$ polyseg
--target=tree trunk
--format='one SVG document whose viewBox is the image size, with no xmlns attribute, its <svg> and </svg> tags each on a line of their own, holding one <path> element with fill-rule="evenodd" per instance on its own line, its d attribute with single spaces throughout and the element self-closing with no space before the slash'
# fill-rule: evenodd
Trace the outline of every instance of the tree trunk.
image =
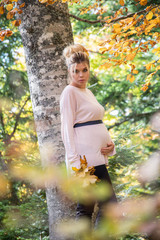
<svg viewBox="0 0 160 240">
<path fill-rule="evenodd" d="M 23 9 L 23 13 L 16 18 L 21 18 L 22 23 L 19 27 L 24 47 L 30 91 L 36 128 L 41 156 L 43 165 L 47 164 L 50 162 L 58 164 L 64 161 L 64 147 L 61 139 L 60 128 L 59 97 L 67 82 L 67 70 L 62 57 L 62 52 L 65 46 L 73 42 L 72 30 L 68 14 L 68 6 L 59 2 L 47 7 L 43 4 L 41 4 L 36 0 L 25 0 L 21 1 L 26 3 Z M 55 231 L 56 224 L 65 216 L 73 215 L 69 207 L 64 204 L 63 199 L 59 199 L 56 188 L 47 188 L 46 192 L 49 216 L 50 240 L 59 240 L 62 238 L 56 234 Z M 48 146 L 50 147 L 48 156 L 43 153 L 48 151 Z"/>
</svg>

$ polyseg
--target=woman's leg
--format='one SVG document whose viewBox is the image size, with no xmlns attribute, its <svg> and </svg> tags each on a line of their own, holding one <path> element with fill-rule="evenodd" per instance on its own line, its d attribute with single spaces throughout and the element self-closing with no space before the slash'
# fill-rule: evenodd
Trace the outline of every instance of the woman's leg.
<svg viewBox="0 0 160 240">
<path fill-rule="evenodd" d="M 95 169 L 95 173 L 94 173 L 101 181 L 98 183 L 96 184 L 100 184 L 102 182 L 107 183 L 109 188 L 110 188 L 110 192 L 109 196 L 107 193 L 105 199 L 103 201 L 99 201 L 98 203 L 99 209 L 96 220 L 96 225 L 95 223 L 96 227 L 98 225 L 100 221 L 103 216 L 103 207 L 107 205 L 106 204 L 113 202 L 117 203 L 117 200 L 112 184 L 108 171 L 106 167 L 106 165 L 99 165 L 101 166 L 96 166 Z M 108 192 L 107 190 L 109 189 L 106 189 L 106 193 Z"/>
<path fill-rule="evenodd" d="M 76 219 L 80 219 L 82 217 L 86 217 L 90 219 L 91 220 L 94 207 L 94 203 L 88 204 L 86 204 L 78 202 L 77 204 L 76 213 Z"/>
<path fill-rule="evenodd" d="M 95 170 L 94 175 L 95 175 L 102 181 L 109 184 L 111 191 L 111 193 L 108 197 L 108 194 L 106 194 L 106 198 L 102 201 L 99 201 L 98 203 L 99 207 L 99 211 L 97 216 L 97 220 L 101 218 L 102 214 L 102 209 L 105 204 L 111 202 L 117 202 L 117 199 L 113 189 L 110 177 L 107 170 L 106 165 L 101 165 L 99 166 L 95 166 Z M 92 217 L 92 216 L 94 208 L 95 203 L 93 202 L 90 204 L 86 204 L 78 202 L 76 210 L 76 219 L 78 219 L 82 217 L 88 217 L 90 220 Z M 108 192 L 106 188 L 106 193 Z M 98 182 L 97 185 L 99 184 Z"/>
</svg>

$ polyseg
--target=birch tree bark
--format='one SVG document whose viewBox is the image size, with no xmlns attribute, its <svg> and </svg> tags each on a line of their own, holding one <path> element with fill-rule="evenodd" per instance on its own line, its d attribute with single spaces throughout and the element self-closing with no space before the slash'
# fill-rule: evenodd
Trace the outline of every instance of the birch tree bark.
<svg viewBox="0 0 160 240">
<path fill-rule="evenodd" d="M 67 83 L 67 71 L 62 56 L 62 52 L 65 46 L 73 42 L 72 30 L 68 14 L 68 7 L 66 4 L 58 2 L 53 5 L 47 7 L 36 0 L 24 0 L 21 2 L 25 2 L 25 7 L 23 8 L 23 12 L 20 16 L 22 22 L 19 28 L 21 34 L 25 52 L 26 63 L 31 97 L 35 122 L 39 145 L 40 152 L 42 157 L 42 163 L 45 164 L 49 162 L 56 164 L 64 161 L 64 149 L 60 133 L 60 124 L 59 101 L 60 94 Z M 72 214 L 70 207 L 65 205 L 63 199 L 59 199 L 56 188 L 47 188 L 46 192 L 49 217 L 50 240 L 63 239 L 55 233 L 55 226 L 63 217 Z M 50 153 L 45 155 L 43 153 L 48 151 L 48 145 Z"/>
</svg>

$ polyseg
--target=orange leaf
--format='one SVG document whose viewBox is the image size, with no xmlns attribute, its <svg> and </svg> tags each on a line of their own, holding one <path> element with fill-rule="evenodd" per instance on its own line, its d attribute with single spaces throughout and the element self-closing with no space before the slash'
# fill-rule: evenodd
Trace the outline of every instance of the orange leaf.
<svg viewBox="0 0 160 240">
<path fill-rule="evenodd" d="M 19 7 L 21 8 L 25 6 L 25 3 L 22 3 Z"/>
<path fill-rule="evenodd" d="M 126 59 L 131 61 L 132 60 L 134 59 L 135 55 L 135 53 L 127 55 Z"/>
<path fill-rule="evenodd" d="M 124 6 L 124 0 L 119 0 L 120 5 L 123 6 Z"/>
<path fill-rule="evenodd" d="M 5 32 L 4 31 L 0 31 L 0 37 L 1 41 L 3 41 L 5 37 Z"/>
<path fill-rule="evenodd" d="M 10 30 L 6 30 L 6 36 L 8 37 L 12 35 L 14 33 Z"/>
<path fill-rule="evenodd" d="M 152 63 L 148 63 L 150 64 L 145 65 L 147 70 L 150 70 L 152 65 Z"/>
<path fill-rule="evenodd" d="M 140 0 L 140 4 L 143 6 L 145 6 L 147 4 L 147 0 Z"/>
<path fill-rule="evenodd" d="M 138 70 L 133 70 L 134 75 L 135 74 L 138 74 Z"/>
<path fill-rule="evenodd" d="M 3 14 L 4 12 L 4 7 L 2 5 L 0 8 L 0 14 Z"/>
<path fill-rule="evenodd" d="M 129 80 L 131 83 L 134 82 L 135 78 L 133 75 L 132 76 Z"/>
<path fill-rule="evenodd" d="M 21 20 L 14 20 L 13 22 L 12 20 L 12 24 L 15 26 L 19 26 L 21 24 Z"/>
<path fill-rule="evenodd" d="M 105 69 L 109 68 L 113 65 L 112 64 L 108 62 L 109 63 L 106 63 L 100 66 L 100 70 L 101 68 Z"/>
<path fill-rule="evenodd" d="M 13 4 L 8 4 L 6 7 L 7 10 L 9 11 L 13 9 Z"/>
<path fill-rule="evenodd" d="M 13 18 L 14 17 L 14 13 L 12 12 L 8 12 L 7 15 L 7 19 L 9 19 L 9 20 Z"/>
</svg>

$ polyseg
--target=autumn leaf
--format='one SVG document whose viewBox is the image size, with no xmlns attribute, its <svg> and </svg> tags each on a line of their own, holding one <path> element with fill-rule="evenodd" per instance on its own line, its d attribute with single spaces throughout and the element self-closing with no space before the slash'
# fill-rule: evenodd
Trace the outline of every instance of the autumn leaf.
<svg viewBox="0 0 160 240">
<path fill-rule="evenodd" d="M 77 167 L 72 167 L 73 172 L 74 171 L 77 172 L 81 169 L 75 168 Z"/>
<path fill-rule="evenodd" d="M 0 31 L 0 40 L 2 41 L 6 38 L 4 37 L 8 37 L 12 35 L 14 33 L 10 30 L 2 30 L 4 31 Z"/>
<path fill-rule="evenodd" d="M 124 0 L 120 0 L 119 2 L 121 6 L 124 6 Z"/>
<path fill-rule="evenodd" d="M 99 51 L 100 53 L 104 54 L 108 49 L 104 47 L 105 48 L 100 48 Z"/>
<path fill-rule="evenodd" d="M 21 20 L 14 20 L 13 22 L 12 20 L 12 24 L 15 26 L 19 26 L 21 24 Z"/>
<path fill-rule="evenodd" d="M 6 7 L 7 10 L 9 11 L 13 9 L 13 4 L 8 4 Z"/>
<path fill-rule="evenodd" d="M 126 59 L 131 61 L 132 60 L 134 59 L 135 55 L 135 53 L 127 55 Z"/>
<path fill-rule="evenodd" d="M 135 74 L 138 74 L 138 70 L 133 70 L 134 75 Z"/>
<path fill-rule="evenodd" d="M 47 0 L 39 0 L 40 3 L 47 3 L 49 1 Z"/>
<path fill-rule="evenodd" d="M 8 12 L 7 15 L 7 19 L 9 19 L 9 20 L 13 18 L 14 17 L 14 13 L 12 12 Z"/>
<path fill-rule="evenodd" d="M 140 4 L 143 6 L 145 6 L 147 4 L 147 0 L 140 0 Z"/>
<path fill-rule="evenodd" d="M 132 75 L 130 79 L 129 80 L 131 83 L 134 82 L 135 78 L 133 75 Z"/>
<path fill-rule="evenodd" d="M 112 65 L 113 64 L 108 62 L 104 64 L 99 67 L 99 69 L 106 69 L 112 66 Z"/>
<path fill-rule="evenodd" d="M 141 89 L 141 90 L 146 91 L 148 89 L 148 85 L 146 84 L 144 84 Z"/>
<path fill-rule="evenodd" d="M 148 63 L 150 64 L 145 65 L 147 70 L 150 70 L 152 65 L 152 63 Z"/>
<path fill-rule="evenodd" d="M 147 15 L 146 18 L 148 20 L 152 19 L 153 15 L 153 12 L 150 11 Z"/>
<path fill-rule="evenodd" d="M 0 14 L 3 14 L 4 12 L 4 7 L 2 5 L 0 8 Z"/>
<path fill-rule="evenodd" d="M 82 178 L 83 179 L 82 184 L 83 188 L 84 187 L 90 186 L 89 185 L 94 183 L 99 180 L 98 179 L 97 176 L 93 175 L 95 171 L 95 168 L 93 167 L 87 167 L 87 161 L 85 156 L 84 154 L 83 159 L 81 158 L 80 157 L 81 167 L 80 169 L 75 168 L 77 167 L 72 167 L 72 169 L 75 173 L 75 176 L 79 178 Z"/>
<path fill-rule="evenodd" d="M 21 8 L 25 6 L 25 3 L 22 3 L 19 7 Z"/>
</svg>

